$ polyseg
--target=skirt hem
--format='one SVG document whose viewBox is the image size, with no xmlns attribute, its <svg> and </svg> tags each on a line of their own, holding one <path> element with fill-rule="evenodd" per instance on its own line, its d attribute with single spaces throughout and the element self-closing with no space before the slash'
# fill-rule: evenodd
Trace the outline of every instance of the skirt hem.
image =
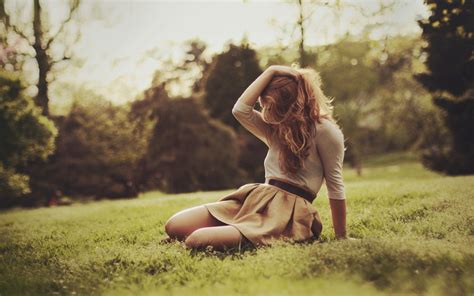
<svg viewBox="0 0 474 296">
<path fill-rule="evenodd" d="M 221 217 L 214 212 L 213 212 L 212 208 L 207 206 L 207 204 L 204 204 L 205 207 L 208 211 L 213 217 L 221 222 L 234 227 L 235 228 L 240 232 L 244 239 L 248 240 L 251 243 L 255 246 L 259 244 L 258 243 L 249 238 L 249 236 L 245 234 L 239 226 L 235 224 L 230 222 L 226 219 Z"/>
<path fill-rule="evenodd" d="M 321 222 L 316 209 L 304 198 L 280 189 L 279 187 L 272 186 L 262 183 L 250 183 L 242 186 L 228 195 L 220 198 L 215 202 L 204 204 L 208 211 L 213 217 L 221 222 L 235 227 L 242 235 L 246 239 L 255 246 L 268 245 L 272 245 L 272 241 L 277 240 L 289 240 L 293 242 L 304 242 L 322 234 L 313 232 L 313 225 L 317 220 Z"/>
</svg>

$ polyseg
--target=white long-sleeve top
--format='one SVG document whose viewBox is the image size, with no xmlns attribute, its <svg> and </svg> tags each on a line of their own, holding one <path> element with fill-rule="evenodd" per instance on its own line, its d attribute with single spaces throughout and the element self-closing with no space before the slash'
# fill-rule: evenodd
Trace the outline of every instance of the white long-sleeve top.
<svg viewBox="0 0 474 296">
<path fill-rule="evenodd" d="M 283 179 L 290 181 L 312 191 L 317 196 L 323 182 L 323 178 L 325 180 L 329 199 L 345 199 L 345 190 L 343 180 L 342 171 L 344 155 L 344 136 L 342 132 L 336 124 L 330 120 L 322 118 L 321 123 L 315 122 L 316 128 L 316 135 L 312 138 L 309 156 L 305 160 L 305 169 L 302 168 L 295 176 L 288 176 L 283 173 L 279 165 L 278 155 L 279 153 L 278 145 L 274 145 L 271 136 L 271 129 L 269 124 L 263 121 L 261 112 L 254 109 L 254 106 L 248 105 L 239 98 L 234 105 L 232 111 L 233 116 L 250 132 L 266 144 L 269 148 L 264 163 L 266 181 L 272 177 Z"/>
</svg>

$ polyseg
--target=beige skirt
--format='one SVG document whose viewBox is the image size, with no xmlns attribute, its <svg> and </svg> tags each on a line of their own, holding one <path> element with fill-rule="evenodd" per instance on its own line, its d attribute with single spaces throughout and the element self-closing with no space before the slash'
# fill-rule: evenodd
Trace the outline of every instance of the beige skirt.
<svg viewBox="0 0 474 296">
<path fill-rule="evenodd" d="M 307 200 L 297 195 L 282 189 L 276 186 L 264 183 L 250 183 L 241 186 L 235 191 L 221 198 L 214 202 L 203 204 L 209 210 L 210 214 L 223 223 L 234 226 L 247 240 L 255 246 L 266 245 L 271 245 L 275 239 L 296 242 L 303 242 L 319 238 L 322 228 L 322 226 L 319 214 L 314 206 Z"/>
</svg>

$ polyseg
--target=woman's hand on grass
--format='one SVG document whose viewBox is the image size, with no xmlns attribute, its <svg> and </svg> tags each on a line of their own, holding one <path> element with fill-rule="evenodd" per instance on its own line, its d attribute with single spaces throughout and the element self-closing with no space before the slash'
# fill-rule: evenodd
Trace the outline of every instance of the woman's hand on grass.
<svg viewBox="0 0 474 296">
<path fill-rule="evenodd" d="M 359 241 L 360 239 L 347 236 L 336 236 L 336 240 L 342 240 L 355 241 Z"/>
<path fill-rule="evenodd" d="M 361 239 L 350 237 L 345 231 L 341 233 L 335 233 L 335 239 L 338 240 L 343 240 L 356 241 Z"/>
</svg>

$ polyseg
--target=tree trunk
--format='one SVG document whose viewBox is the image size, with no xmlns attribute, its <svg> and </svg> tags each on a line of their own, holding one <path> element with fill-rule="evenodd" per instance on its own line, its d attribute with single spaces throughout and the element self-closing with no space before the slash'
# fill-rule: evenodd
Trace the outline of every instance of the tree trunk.
<svg viewBox="0 0 474 296">
<path fill-rule="evenodd" d="M 301 37 L 299 47 L 300 58 L 299 56 L 300 67 L 306 67 L 307 65 L 306 52 L 305 53 L 304 43 L 305 39 L 304 32 L 304 24 L 303 5 L 302 0 L 298 0 L 299 4 L 299 17 L 298 24 L 300 28 L 300 33 Z"/>
<path fill-rule="evenodd" d="M 39 0 L 34 0 L 34 17 L 33 24 L 34 38 L 34 42 L 33 47 L 36 53 L 35 59 L 37 60 L 39 72 L 38 81 L 37 85 L 38 91 L 35 101 L 38 106 L 42 108 L 42 114 L 49 117 L 49 106 L 48 87 L 47 74 L 51 67 L 48 55 L 47 56 L 46 50 L 43 46 L 42 42 L 43 38 L 43 33 L 41 17 L 41 8 Z"/>
</svg>

